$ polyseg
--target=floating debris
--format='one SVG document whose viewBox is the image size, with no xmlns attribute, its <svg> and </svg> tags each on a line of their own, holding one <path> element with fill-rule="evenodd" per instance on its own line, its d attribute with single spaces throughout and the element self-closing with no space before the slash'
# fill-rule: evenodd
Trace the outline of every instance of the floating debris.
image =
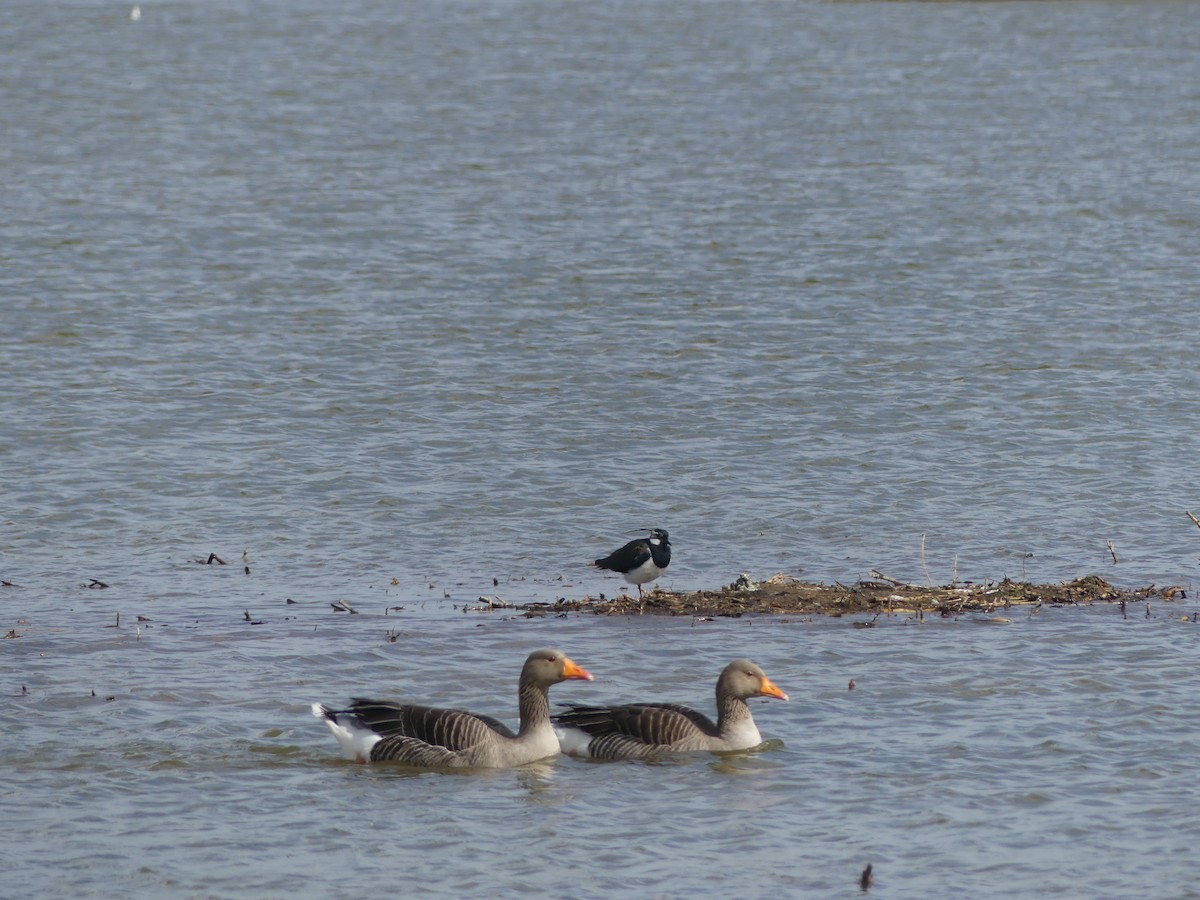
<svg viewBox="0 0 1200 900">
<path fill-rule="evenodd" d="M 873 883 L 873 865 L 868 863 L 861 874 L 859 884 L 860 889 L 863 893 L 869 891 Z"/>
<path fill-rule="evenodd" d="M 463 612 L 476 611 L 491 611 L 496 609 L 515 608 L 514 604 L 504 600 L 498 596 L 479 595 L 477 602 L 481 605 L 475 606 L 463 606 Z M 548 605 L 544 603 L 532 603 L 524 605 L 523 609 L 528 610 L 537 610 Z"/>
<path fill-rule="evenodd" d="M 338 600 L 330 604 L 334 611 L 344 611 L 353 614 L 358 614 L 358 611 L 351 606 L 344 600 Z"/>
<path fill-rule="evenodd" d="M 753 580 L 750 575 L 743 573 L 729 585 L 724 589 L 728 591 L 756 591 L 759 587 L 758 583 Z"/>
</svg>

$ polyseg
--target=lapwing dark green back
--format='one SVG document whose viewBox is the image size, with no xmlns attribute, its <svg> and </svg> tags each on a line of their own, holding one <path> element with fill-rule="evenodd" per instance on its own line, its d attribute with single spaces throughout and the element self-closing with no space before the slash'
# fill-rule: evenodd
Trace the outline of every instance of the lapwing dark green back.
<svg viewBox="0 0 1200 900">
<path fill-rule="evenodd" d="M 606 557 L 594 560 L 593 566 L 623 574 L 654 558 L 647 539 L 636 539 L 626 544 Z"/>
<path fill-rule="evenodd" d="M 652 560 L 658 568 L 665 569 L 669 564 L 671 557 L 671 551 L 668 532 L 663 529 L 652 529 L 649 538 L 640 538 L 632 540 L 606 557 L 594 560 L 592 566 L 622 573 L 627 573 Z"/>
</svg>

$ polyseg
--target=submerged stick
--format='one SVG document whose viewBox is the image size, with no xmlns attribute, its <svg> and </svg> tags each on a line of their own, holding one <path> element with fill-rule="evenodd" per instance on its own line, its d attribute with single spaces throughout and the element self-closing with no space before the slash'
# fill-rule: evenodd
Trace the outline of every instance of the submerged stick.
<svg viewBox="0 0 1200 900">
<path fill-rule="evenodd" d="M 1118 559 L 1115 550 L 1114 544 L 1112 540 L 1107 540 L 1106 543 L 1114 564 L 1118 564 Z"/>
</svg>

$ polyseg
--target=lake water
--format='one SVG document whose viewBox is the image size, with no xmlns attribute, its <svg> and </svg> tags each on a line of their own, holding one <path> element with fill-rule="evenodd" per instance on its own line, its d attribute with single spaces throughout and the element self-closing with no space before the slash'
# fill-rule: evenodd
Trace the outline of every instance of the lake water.
<svg viewBox="0 0 1200 900">
<path fill-rule="evenodd" d="M 412 881 L 438 895 L 848 896 L 871 861 L 878 896 L 1194 896 L 1187 856 L 1196 839 L 1193 582 L 1200 549 L 1193 461 L 1199 453 L 1200 18 L 1184 3 L 453 2 L 417 3 L 197 0 L 129 5 L 17 0 L 0 35 L 0 414 L 0 631 L 0 708 L 5 896 L 361 896 Z M 519 661 L 537 646 L 560 645 L 599 676 L 596 684 L 557 686 L 551 699 L 676 699 L 711 709 L 712 679 L 730 657 L 754 657 L 794 700 L 755 707 L 767 752 L 660 766 L 597 766 L 566 760 L 489 776 L 438 777 L 347 765 L 306 704 L 369 693 L 469 706 L 512 719 Z M 1148 608 L 1008 612 L 1009 623 L 817 620 L 661 621 L 462 613 L 482 593 L 518 602 L 617 591 L 622 581 L 583 566 L 643 529 L 669 527 L 676 555 L 662 586 L 715 587 L 744 572 L 852 582 L 876 569 L 910 581 L 1100 575 L 1121 586 L 1184 584 L 1190 599 Z"/>
</svg>

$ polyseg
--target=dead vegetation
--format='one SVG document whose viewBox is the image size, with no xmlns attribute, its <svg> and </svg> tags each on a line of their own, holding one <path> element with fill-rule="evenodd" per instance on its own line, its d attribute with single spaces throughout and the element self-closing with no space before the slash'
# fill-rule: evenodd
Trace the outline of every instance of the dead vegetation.
<svg viewBox="0 0 1200 900">
<path fill-rule="evenodd" d="M 658 615 L 719 616 L 811 614 L 837 616 L 850 614 L 915 613 L 950 616 L 965 612 L 990 612 L 1015 606 L 1116 604 L 1187 599 L 1185 588 L 1176 585 L 1160 588 L 1153 585 L 1137 590 L 1118 589 L 1097 575 L 1054 584 L 1032 584 L 1007 580 L 979 585 L 969 584 L 935 587 L 912 585 L 873 572 L 873 577 L 850 585 L 809 583 L 781 574 L 757 584 L 745 575 L 721 589 L 677 593 L 661 589 L 646 593 L 643 598 L 629 595 L 526 604 L 522 608 L 532 614 L 589 611 L 599 615 Z"/>
</svg>

